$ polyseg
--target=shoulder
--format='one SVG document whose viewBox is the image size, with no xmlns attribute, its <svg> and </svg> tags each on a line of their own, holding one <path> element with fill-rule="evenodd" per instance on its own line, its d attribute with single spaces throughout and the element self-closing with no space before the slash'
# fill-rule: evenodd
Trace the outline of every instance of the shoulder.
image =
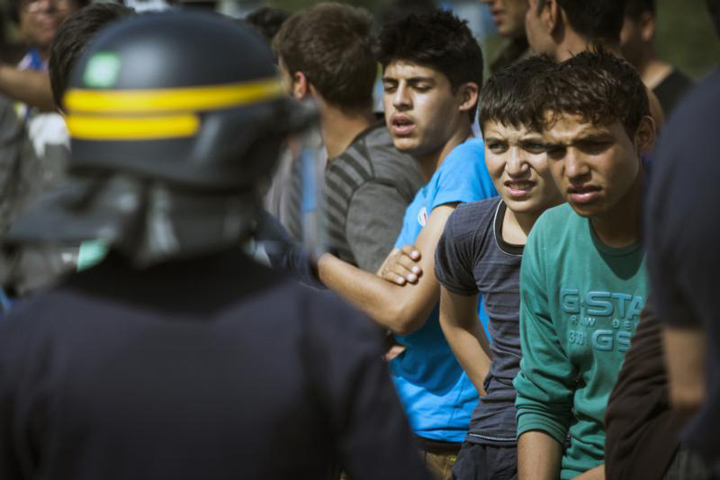
<svg viewBox="0 0 720 480">
<path fill-rule="evenodd" d="M 528 245 L 543 242 L 545 238 L 549 236 L 558 241 L 552 243 L 559 243 L 559 239 L 563 236 L 562 232 L 574 229 L 584 219 L 573 211 L 571 206 L 566 202 L 560 205 L 546 210 L 538 219 L 532 229 L 528 238 Z"/>
<path fill-rule="evenodd" d="M 492 227 L 493 220 L 498 207 L 501 202 L 500 198 L 497 197 L 480 201 L 460 204 L 455 210 L 448 220 L 446 230 L 450 230 L 456 235 L 472 234 Z"/>
<path fill-rule="evenodd" d="M 484 166 L 484 144 L 481 138 L 471 138 L 453 149 L 448 155 L 439 169 L 447 170 L 461 168 L 467 168 L 468 164 L 482 163 Z"/>
<path fill-rule="evenodd" d="M 299 319 L 311 341 L 315 340 L 321 343 L 351 344 L 362 341 L 381 349 L 381 333 L 377 326 L 363 314 L 330 291 L 317 290 L 300 284 L 294 284 L 290 286 L 300 318 Z"/>
</svg>

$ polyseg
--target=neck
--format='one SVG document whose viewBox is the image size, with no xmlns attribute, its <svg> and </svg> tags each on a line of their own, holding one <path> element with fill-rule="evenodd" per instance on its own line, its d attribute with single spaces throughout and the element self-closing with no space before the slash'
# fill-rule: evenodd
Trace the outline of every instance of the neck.
<svg viewBox="0 0 720 480">
<path fill-rule="evenodd" d="M 562 62 L 578 54 L 592 49 L 596 46 L 601 46 L 608 52 L 617 56 L 623 58 L 619 43 L 617 42 L 589 42 L 586 38 L 579 35 L 570 29 L 566 29 L 562 42 L 559 44 L 555 55 L 558 62 Z"/>
<path fill-rule="evenodd" d="M 328 154 L 328 159 L 332 160 L 344 152 L 358 135 L 371 126 L 375 122 L 374 117 L 370 108 L 351 112 L 346 112 L 342 111 L 338 108 L 326 104 L 320 106 L 320 123 L 323 140 Z"/>
<path fill-rule="evenodd" d="M 536 221 L 542 213 L 542 211 L 536 212 L 530 212 L 524 213 L 512 211 L 510 208 L 506 208 L 503 220 L 502 236 L 505 241 L 511 244 L 518 245 L 525 245 L 529 234 Z"/>
<path fill-rule="evenodd" d="M 638 242 L 640 238 L 642 198 L 644 178 L 642 169 L 629 191 L 611 210 L 601 215 L 590 217 L 591 224 L 598 238 L 606 245 L 613 248 L 621 248 Z"/>
<path fill-rule="evenodd" d="M 427 183 L 434 173 L 440 166 L 451 151 L 459 145 L 465 142 L 472 134 L 472 129 L 469 122 L 464 122 L 462 126 L 456 130 L 456 131 L 445 144 L 434 152 L 423 155 L 414 156 Z"/>
<path fill-rule="evenodd" d="M 641 77 L 643 82 L 649 90 L 652 90 L 658 86 L 672 71 L 672 67 L 668 64 L 659 60 L 659 59 L 653 56 L 647 58 L 639 65 L 637 65 L 637 70 Z"/>
</svg>

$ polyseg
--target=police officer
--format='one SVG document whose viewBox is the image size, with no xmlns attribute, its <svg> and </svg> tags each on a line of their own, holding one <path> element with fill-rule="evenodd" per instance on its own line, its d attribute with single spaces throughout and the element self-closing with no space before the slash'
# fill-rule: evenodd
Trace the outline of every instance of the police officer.
<svg viewBox="0 0 720 480">
<path fill-rule="evenodd" d="M 247 29 L 211 14 L 174 12 L 123 20 L 100 34 L 77 63 L 65 99 L 73 150 L 68 182 L 17 225 L 11 237 L 18 243 L 75 242 L 90 238 L 102 239 L 111 249 L 105 261 L 71 277 L 52 290 L 21 303 L 0 326 L 0 479 L 19 479 L 287 479 L 324 478 L 338 461 L 354 479 L 427 478 L 381 356 L 383 348 L 373 324 L 328 294 L 311 291 L 247 258 L 239 245 L 252 234 L 261 209 L 258 186 L 270 172 L 283 137 L 298 127 L 275 73 L 271 54 L 261 39 Z"/>
</svg>

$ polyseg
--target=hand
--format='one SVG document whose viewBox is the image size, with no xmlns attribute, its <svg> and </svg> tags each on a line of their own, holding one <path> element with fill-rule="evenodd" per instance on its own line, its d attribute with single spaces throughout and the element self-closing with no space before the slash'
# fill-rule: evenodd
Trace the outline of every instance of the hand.
<svg viewBox="0 0 720 480">
<path fill-rule="evenodd" d="M 392 283 L 402 286 L 406 284 L 416 284 L 423 272 L 418 263 L 421 258 L 421 252 L 412 245 L 406 245 L 399 249 L 394 249 L 390 254 L 381 268 L 379 275 L 384 279 Z"/>
</svg>

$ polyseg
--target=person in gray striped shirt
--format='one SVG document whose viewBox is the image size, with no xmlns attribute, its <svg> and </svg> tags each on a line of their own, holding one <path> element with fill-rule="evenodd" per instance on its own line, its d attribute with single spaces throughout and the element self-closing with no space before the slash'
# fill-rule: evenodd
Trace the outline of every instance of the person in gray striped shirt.
<svg viewBox="0 0 720 480">
<path fill-rule="evenodd" d="M 373 52 L 372 17 L 364 10 L 346 5 L 325 3 L 302 11 L 290 17 L 278 32 L 273 45 L 278 56 L 281 72 L 292 95 L 300 100 L 310 97 L 316 101 L 320 114 L 320 127 L 328 158 L 325 174 L 325 215 L 327 222 L 329 245 L 342 260 L 373 273 L 378 270 L 392 248 L 402 226 L 405 210 L 425 181 L 416 162 L 412 157 L 397 150 L 384 122 L 377 120 L 372 112 L 372 93 L 377 74 L 377 57 Z"/>
</svg>

